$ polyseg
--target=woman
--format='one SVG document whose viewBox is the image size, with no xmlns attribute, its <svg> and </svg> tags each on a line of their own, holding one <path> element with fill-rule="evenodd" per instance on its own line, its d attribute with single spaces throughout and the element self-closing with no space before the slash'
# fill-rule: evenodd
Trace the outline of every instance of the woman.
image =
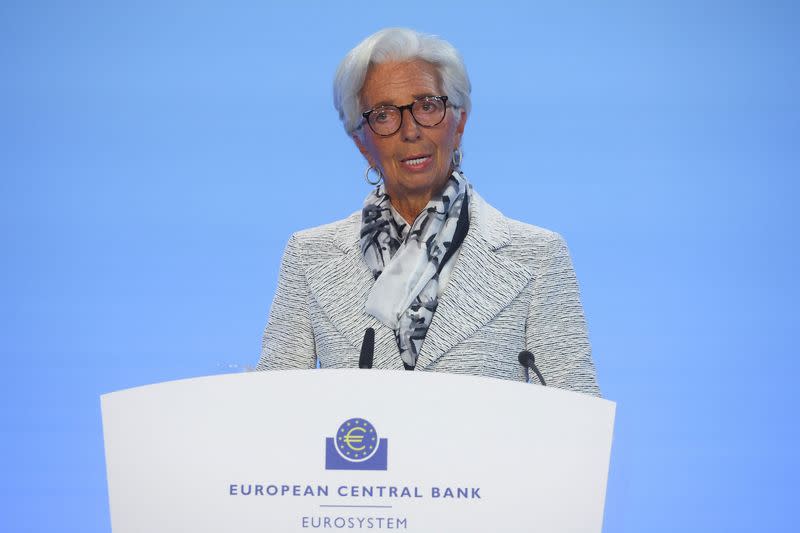
<svg viewBox="0 0 800 533">
<path fill-rule="evenodd" d="M 470 84 L 459 53 L 446 41 L 405 29 L 385 29 L 369 37 L 348 53 L 339 67 L 334 84 L 334 102 L 346 130 L 368 163 L 366 179 L 378 187 L 366 197 L 363 209 L 340 221 L 293 234 L 284 252 L 277 289 L 264 335 L 259 370 L 322 367 L 358 367 L 360 345 L 368 327 L 375 330 L 374 368 L 438 371 L 526 380 L 529 372 L 518 362 L 519 351 L 530 350 L 548 385 L 598 395 L 598 391 L 577 284 L 565 243 L 556 233 L 507 218 L 488 204 L 471 188 L 460 169 L 460 146 L 470 109 Z"/>
</svg>

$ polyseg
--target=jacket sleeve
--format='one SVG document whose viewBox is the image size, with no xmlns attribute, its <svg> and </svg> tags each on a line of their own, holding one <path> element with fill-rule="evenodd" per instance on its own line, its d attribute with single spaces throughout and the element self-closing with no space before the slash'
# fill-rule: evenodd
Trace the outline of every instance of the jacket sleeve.
<svg viewBox="0 0 800 533">
<path fill-rule="evenodd" d="M 600 392 L 597 384 L 585 320 L 577 281 L 566 244 L 561 235 L 553 234 L 545 244 L 543 258 L 537 269 L 533 293 L 526 324 L 526 345 L 534 355 L 536 362 L 548 386 L 556 387 L 599 396 Z M 539 379 L 531 372 L 534 383 Z"/>
<path fill-rule="evenodd" d="M 316 364 L 316 356 L 315 345 L 309 310 L 309 295 L 306 282 L 304 254 L 302 246 L 295 234 L 290 238 L 282 257 L 277 287 L 263 336 L 261 354 L 256 370 L 315 368 Z"/>
</svg>

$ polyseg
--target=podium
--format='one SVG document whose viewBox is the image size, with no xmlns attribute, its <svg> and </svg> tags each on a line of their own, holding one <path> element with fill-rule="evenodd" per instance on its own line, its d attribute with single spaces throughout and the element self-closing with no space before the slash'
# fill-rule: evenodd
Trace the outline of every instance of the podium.
<svg viewBox="0 0 800 533">
<path fill-rule="evenodd" d="M 615 408 L 614 402 L 558 389 L 481 377 L 435 373 L 351 369 L 254 372 L 183 380 L 133 388 L 101 396 L 111 522 L 113 533 L 210 532 L 289 532 L 313 530 L 403 530 L 417 532 L 601 532 Z"/>
</svg>

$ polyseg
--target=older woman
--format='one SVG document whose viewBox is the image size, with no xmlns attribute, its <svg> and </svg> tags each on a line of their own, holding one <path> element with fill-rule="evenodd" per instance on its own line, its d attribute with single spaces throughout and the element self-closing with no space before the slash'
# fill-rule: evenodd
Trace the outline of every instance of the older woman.
<svg viewBox="0 0 800 533">
<path fill-rule="evenodd" d="M 517 358 L 522 349 L 531 351 L 548 385 L 599 395 L 576 280 L 564 240 L 553 232 L 506 218 L 474 192 L 461 170 L 461 141 L 470 111 L 470 83 L 459 53 L 446 41 L 406 29 L 385 29 L 367 38 L 347 54 L 339 67 L 334 84 L 334 102 L 346 130 L 368 163 L 366 179 L 376 187 L 366 198 L 363 209 L 340 221 L 293 234 L 283 255 L 278 285 L 264 334 L 259 369 L 312 368 L 318 363 L 323 368 L 357 367 L 362 339 L 367 328 L 375 329 L 374 368 L 454 372 L 526 381 L 528 373 Z"/>
</svg>

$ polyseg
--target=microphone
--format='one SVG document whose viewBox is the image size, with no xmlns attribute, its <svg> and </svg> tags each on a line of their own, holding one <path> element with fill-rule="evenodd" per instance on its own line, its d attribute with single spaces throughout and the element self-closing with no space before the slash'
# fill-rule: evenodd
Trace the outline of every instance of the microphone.
<svg viewBox="0 0 800 533">
<path fill-rule="evenodd" d="M 546 383 L 541 373 L 535 363 L 535 358 L 531 352 L 527 350 L 524 350 L 520 352 L 518 359 L 521 365 L 527 369 L 531 369 L 536 375 L 540 381 L 541 385 L 546 386 Z"/>
<path fill-rule="evenodd" d="M 373 365 L 375 331 L 371 327 L 366 329 L 361 349 L 359 361 L 359 369 L 371 369 Z"/>
</svg>

